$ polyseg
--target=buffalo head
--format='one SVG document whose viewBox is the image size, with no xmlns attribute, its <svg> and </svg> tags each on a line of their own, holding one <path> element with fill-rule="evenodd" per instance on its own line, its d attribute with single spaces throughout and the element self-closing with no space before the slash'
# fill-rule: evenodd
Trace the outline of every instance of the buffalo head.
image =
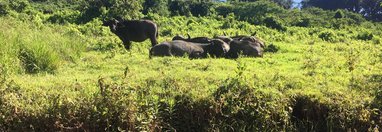
<svg viewBox="0 0 382 132">
<path fill-rule="evenodd" d="M 113 33 L 116 32 L 118 24 L 119 24 L 119 21 L 115 19 L 110 19 L 112 20 L 105 21 L 103 22 L 103 26 L 108 26 Z"/>
<path fill-rule="evenodd" d="M 230 48 L 228 44 L 223 41 L 219 39 L 212 39 L 210 43 L 209 51 L 208 51 L 210 55 L 211 55 L 215 57 L 224 57 L 227 52 L 228 52 Z"/>
<path fill-rule="evenodd" d="M 181 35 L 177 35 L 173 37 L 172 40 L 184 40 L 184 41 L 188 40 L 188 39 Z"/>
</svg>

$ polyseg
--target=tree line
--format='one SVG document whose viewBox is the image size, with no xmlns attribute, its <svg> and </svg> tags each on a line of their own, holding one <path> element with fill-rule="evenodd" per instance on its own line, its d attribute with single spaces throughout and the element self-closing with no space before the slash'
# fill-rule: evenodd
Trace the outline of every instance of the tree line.
<svg viewBox="0 0 382 132">
<path fill-rule="evenodd" d="M 382 21 L 382 0 L 304 0 L 302 3 L 303 8 L 316 7 L 318 7 L 327 10 L 332 10 L 343 9 L 361 14 L 368 19 L 375 21 Z"/>
<path fill-rule="evenodd" d="M 85 23 L 96 17 L 121 17 L 134 19 L 135 18 L 141 18 L 150 13 L 155 13 L 164 16 L 184 15 L 185 16 L 207 16 L 215 14 L 226 16 L 232 13 L 241 17 L 238 19 L 246 19 L 255 24 L 258 24 L 256 18 L 250 18 L 246 16 L 253 14 L 258 15 L 265 15 L 256 12 L 272 12 L 279 11 L 279 13 L 284 13 L 296 4 L 291 0 L 226 0 L 226 2 L 216 2 L 217 0 L 127 0 L 64 0 L 66 1 L 58 0 L 4 0 L 0 2 L 0 14 L 7 14 L 10 10 L 14 10 L 18 12 L 22 11 L 30 3 L 41 3 L 37 10 L 43 10 L 46 12 L 52 12 L 55 10 L 63 10 L 61 9 L 54 9 L 54 7 L 65 6 L 72 9 L 79 10 L 82 14 L 81 23 Z M 335 11 L 340 9 L 346 12 L 351 12 L 359 14 L 369 20 L 380 22 L 382 19 L 382 0 L 303 0 L 299 6 L 303 12 L 306 10 L 312 10 L 309 8 L 319 8 L 330 11 Z M 265 7 L 260 7 L 257 5 L 265 5 Z M 255 16 L 258 17 L 265 17 L 263 16 Z"/>
<path fill-rule="evenodd" d="M 285 9 L 289 9 L 293 8 L 293 4 L 300 4 L 302 9 L 307 8 L 316 7 L 321 8 L 325 10 L 335 10 L 342 9 L 353 12 L 358 13 L 362 15 L 366 18 L 373 21 L 378 21 L 378 22 L 382 21 L 382 0 L 304 0 L 300 3 L 294 3 L 293 0 L 227 0 L 228 3 L 243 2 L 248 2 L 269 1 L 275 3 Z M 184 3 L 188 3 L 191 5 L 195 2 L 200 3 L 204 3 L 196 6 L 203 8 L 206 4 L 218 0 L 145 0 L 143 4 L 144 9 L 144 13 L 147 13 L 150 9 L 155 12 L 161 9 L 167 5 L 172 10 L 174 9 L 174 5 L 184 2 Z M 184 9 L 185 5 L 179 9 L 174 10 L 179 10 Z"/>
</svg>

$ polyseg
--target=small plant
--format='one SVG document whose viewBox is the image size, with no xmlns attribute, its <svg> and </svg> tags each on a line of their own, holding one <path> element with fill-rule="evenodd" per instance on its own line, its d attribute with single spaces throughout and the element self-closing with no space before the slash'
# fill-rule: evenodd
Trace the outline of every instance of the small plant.
<svg viewBox="0 0 382 132">
<path fill-rule="evenodd" d="M 267 52 L 271 52 L 275 53 L 279 51 L 279 47 L 273 44 L 271 44 L 267 46 L 264 51 Z"/>
<path fill-rule="evenodd" d="M 331 42 L 335 42 L 337 41 L 337 37 L 335 33 L 334 32 L 330 30 L 325 30 L 327 31 L 321 31 L 323 32 L 319 33 L 318 37 L 325 41 Z"/>
<path fill-rule="evenodd" d="M 372 40 L 374 36 L 373 33 L 366 31 L 362 32 L 361 33 L 357 35 L 357 39 L 367 41 L 368 40 Z"/>
<path fill-rule="evenodd" d="M 12 0 L 11 2 L 10 0 L 10 4 L 9 6 L 14 10 L 18 12 L 22 12 L 26 10 L 30 5 L 30 3 L 26 0 Z"/>
<path fill-rule="evenodd" d="M 0 4 L 0 16 L 7 15 L 8 14 L 10 9 L 9 8 L 8 3 L 7 3 L 3 1 L 1 1 Z"/>
<path fill-rule="evenodd" d="M 309 76 L 314 76 L 316 74 L 317 70 L 318 64 L 320 60 L 316 58 L 313 57 L 315 57 L 314 55 L 313 46 L 311 46 L 308 50 L 308 54 L 306 54 L 304 58 L 305 58 L 304 64 L 302 68 L 307 70 L 307 73 L 305 73 Z"/>
<path fill-rule="evenodd" d="M 310 27 L 311 25 L 311 20 L 308 18 L 304 18 L 300 20 L 294 25 L 301 27 Z"/>
</svg>

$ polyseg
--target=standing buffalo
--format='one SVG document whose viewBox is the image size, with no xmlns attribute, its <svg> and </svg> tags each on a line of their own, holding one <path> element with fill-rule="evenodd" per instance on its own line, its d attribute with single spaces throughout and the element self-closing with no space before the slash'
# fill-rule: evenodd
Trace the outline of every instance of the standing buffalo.
<svg viewBox="0 0 382 132">
<path fill-rule="evenodd" d="M 213 56 L 218 57 L 224 57 L 226 53 L 227 53 L 229 49 L 228 44 L 220 40 L 211 40 L 210 44 L 205 44 L 189 42 L 181 40 L 173 40 L 175 41 L 161 43 L 151 48 L 150 53 L 150 57 L 153 56 L 183 56 L 184 54 L 188 54 L 190 58 L 203 58 L 207 57 L 207 53 Z"/>
<path fill-rule="evenodd" d="M 230 49 L 228 53 L 227 52 L 227 57 L 230 58 L 238 58 L 239 54 L 241 53 L 246 56 L 257 57 L 262 57 L 263 55 L 263 49 L 259 43 L 254 42 L 247 40 L 234 40 L 230 42 Z"/>
<path fill-rule="evenodd" d="M 123 20 L 119 21 L 114 19 L 110 20 L 103 23 L 103 26 L 109 26 L 110 30 L 119 37 L 122 41 L 126 49 L 130 49 L 131 45 L 131 41 L 138 42 L 142 42 L 149 38 L 151 42 L 152 46 L 158 44 L 157 40 L 158 34 L 158 29 L 157 25 L 153 22 L 149 20 Z"/>
</svg>

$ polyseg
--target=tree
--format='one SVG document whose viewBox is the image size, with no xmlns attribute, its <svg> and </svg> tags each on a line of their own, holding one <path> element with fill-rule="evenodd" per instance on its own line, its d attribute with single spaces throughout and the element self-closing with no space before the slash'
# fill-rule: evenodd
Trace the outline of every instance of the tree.
<svg viewBox="0 0 382 132">
<path fill-rule="evenodd" d="M 382 21 L 382 6 L 380 5 L 382 2 L 382 0 L 363 0 L 361 5 L 363 10 L 361 12 L 365 17 L 371 20 L 376 21 Z"/>
<path fill-rule="evenodd" d="M 381 4 L 382 0 L 305 0 L 302 2 L 303 8 L 312 7 L 318 7 L 327 10 L 332 10 L 343 9 L 354 12 L 359 13 L 360 13 L 367 18 L 374 21 L 382 21 L 382 8 L 380 4 Z"/>
<path fill-rule="evenodd" d="M 330 10 L 344 9 L 355 12 L 360 12 L 361 8 L 361 4 L 362 0 L 305 0 L 302 2 L 303 8 L 310 7 L 318 7 L 323 9 Z"/>
<path fill-rule="evenodd" d="M 288 9 L 292 8 L 293 2 L 292 0 L 271 0 L 274 2 L 286 9 Z"/>
<path fill-rule="evenodd" d="M 294 0 L 269 0 L 271 1 L 278 4 L 279 5 L 286 9 L 290 9 L 292 7 L 293 1 Z M 252 2 L 261 1 L 261 0 L 237 0 L 240 2 Z M 238 1 L 236 0 L 230 0 L 233 1 Z M 262 0 L 264 1 L 269 1 L 267 0 Z"/>
<path fill-rule="evenodd" d="M 156 13 L 157 13 L 162 16 L 167 16 L 169 15 L 168 4 L 167 0 L 145 0 L 145 2 L 143 4 L 143 14 L 148 14 L 149 12 Z"/>
<path fill-rule="evenodd" d="M 329 10 L 346 9 L 348 4 L 349 4 L 349 0 L 304 0 L 303 3 L 302 2 L 304 8 L 309 7 L 317 7 L 328 10 Z M 354 0 L 350 0 L 352 1 Z"/>
<path fill-rule="evenodd" d="M 142 12 L 141 14 L 143 0 L 87 0 L 85 4 L 84 12 L 82 15 L 82 22 L 86 22 L 90 21 L 94 18 L 102 16 L 107 18 L 114 17 L 120 17 L 130 19 L 138 19 L 142 17 Z"/>
</svg>

